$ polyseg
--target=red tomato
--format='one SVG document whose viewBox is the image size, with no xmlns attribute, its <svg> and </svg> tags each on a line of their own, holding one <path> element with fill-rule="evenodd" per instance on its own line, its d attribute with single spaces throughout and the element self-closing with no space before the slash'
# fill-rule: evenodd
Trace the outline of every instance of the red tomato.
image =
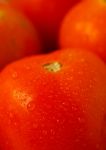
<svg viewBox="0 0 106 150">
<path fill-rule="evenodd" d="M 60 47 L 65 48 L 69 47 L 73 48 L 75 47 L 84 48 L 89 50 L 97 54 L 98 55 L 106 62 L 106 2 L 103 0 L 94 0 L 90 1 L 88 0 L 88 1 L 80 3 L 75 7 L 68 13 L 63 21 L 62 26 L 60 30 L 60 34 L 59 41 Z"/>
<path fill-rule="evenodd" d="M 77 50 L 68 50 L 64 49 L 66 50 L 56 52 L 45 56 L 36 56 L 24 59 L 7 66 L 1 74 L 0 79 L 0 128 L 1 132 L 0 141 L 0 150 L 66 150 L 105 150 L 106 148 L 105 142 L 106 136 L 104 131 L 106 130 L 106 66 L 101 60 L 91 53 L 85 51 Z"/>
<path fill-rule="evenodd" d="M 8 63 L 12 61 L 20 58 L 27 55 L 31 55 L 32 54 L 41 52 L 41 49 L 40 40 L 38 37 L 38 35 L 32 24 L 22 15 L 8 6 L 6 5 L 0 5 L 0 69 L 3 67 Z"/>
<path fill-rule="evenodd" d="M 9 2 L 12 6 L 17 8 L 23 12 L 32 22 L 39 31 L 40 33 L 41 34 L 45 49 L 54 49 L 56 46 L 57 36 L 59 27 L 62 19 L 69 9 L 81 0 L 9 0 Z"/>
</svg>

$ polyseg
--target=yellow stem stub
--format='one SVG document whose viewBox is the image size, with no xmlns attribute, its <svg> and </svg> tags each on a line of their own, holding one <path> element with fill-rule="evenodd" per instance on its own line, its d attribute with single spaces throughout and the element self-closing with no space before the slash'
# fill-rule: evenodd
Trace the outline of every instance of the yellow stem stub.
<svg viewBox="0 0 106 150">
<path fill-rule="evenodd" d="M 45 69 L 50 72 L 57 72 L 61 70 L 62 64 L 58 62 L 51 62 L 53 63 L 48 63 L 43 65 L 44 69 Z"/>
</svg>

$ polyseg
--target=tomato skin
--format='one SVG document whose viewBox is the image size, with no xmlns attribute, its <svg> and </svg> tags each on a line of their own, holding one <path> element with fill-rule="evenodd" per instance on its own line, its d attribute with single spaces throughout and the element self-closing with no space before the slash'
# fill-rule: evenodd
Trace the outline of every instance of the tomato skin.
<svg viewBox="0 0 106 150">
<path fill-rule="evenodd" d="M 40 53 L 42 49 L 40 40 L 38 36 L 37 32 L 33 26 L 31 22 L 30 24 L 29 20 L 21 14 L 7 5 L 0 4 L 0 69 L 2 68 L 7 64 L 12 61 L 23 57 L 29 55 L 33 54 Z"/>
<path fill-rule="evenodd" d="M 2 134 L 0 137 L 0 149 L 3 150 L 54 150 L 80 150 L 84 149 L 89 150 L 106 150 L 101 146 L 104 146 L 103 139 L 105 142 L 105 134 L 104 138 L 101 136 L 105 129 L 103 122 L 106 111 L 106 70 L 106 66 L 101 60 L 91 53 L 85 51 L 79 50 L 74 50 L 67 49 L 59 51 L 47 55 L 35 56 L 24 59 L 7 66 L 1 73 L 0 78 L 0 129 Z"/>
<path fill-rule="evenodd" d="M 71 10 L 69 12 L 64 19 L 60 30 L 59 43 L 59 44 L 61 48 L 65 48 L 69 47 L 74 48 L 74 47 L 83 48 L 89 50 L 93 52 L 99 56 L 106 62 L 106 26 L 106 2 L 102 0 L 95 0 L 89 1 L 83 2 L 79 4 Z"/>
<path fill-rule="evenodd" d="M 32 22 L 40 33 L 41 37 L 42 35 L 42 40 L 44 44 L 45 49 L 46 51 L 48 50 L 55 49 L 57 40 L 58 32 L 60 25 L 61 22 L 64 16 L 68 11 L 68 10 L 81 0 L 61 0 L 63 1 L 59 0 L 29 0 L 9 0 L 9 3 L 14 7 L 23 12 Z"/>
</svg>

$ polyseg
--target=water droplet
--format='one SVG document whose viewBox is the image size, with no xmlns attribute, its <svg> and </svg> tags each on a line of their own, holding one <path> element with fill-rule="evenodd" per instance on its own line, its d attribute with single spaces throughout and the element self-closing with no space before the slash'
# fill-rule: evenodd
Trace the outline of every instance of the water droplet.
<svg viewBox="0 0 106 150">
<path fill-rule="evenodd" d="M 30 66 L 25 66 L 27 70 L 30 70 L 31 69 Z"/>
<path fill-rule="evenodd" d="M 29 111 L 34 111 L 35 107 L 35 102 L 31 101 L 32 102 L 28 103 L 27 108 Z"/>
<path fill-rule="evenodd" d="M 4 144 L 9 145 L 9 141 L 6 140 L 6 143 Z"/>
<path fill-rule="evenodd" d="M 78 119 L 79 123 L 81 120 L 81 118 L 79 116 Z"/>
<path fill-rule="evenodd" d="M 84 121 L 84 119 L 80 117 L 78 117 L 78 121 L 81 123 L 85 122 Z"/>
<path fill-rule="evenodd" d="M 13 113 L 10 112 L 9 115 L 10 118 L 13 118 Z"/>
<path fill-rule="evenodd" d="M 77 144 L 81 141 L 78 139 L 79 138 L 75 139 L 76 144 Z"/>
<path fill-rule="evenodd" d="M 101 146 L 99 145 L 101 144 L 96 144 L 96 149 L 98 149 L 99 150 Z"/>
<path fill-rule="evenodd" d="M 47 135 L 47 130 L 43 130 L 42 133 L 43 135 Z"/>
<path fill-rule="evenodd" d="M 85 59 L 83 58 L 80 59 L 81 62 L 85 62 Z"/>
<path fill-rule="evenodd" d="M 18 125 L 16 124 L 18 123 L 14 122 L 14 126 Z"/>
<path fill-rule="evenodd" d="M 58 119 L 55 121 L 58 123 L 61 121 Z"/>
<path fill-rule="evenodd" d="M 8 125 L 11 125 L 12 121 L 13 123 L 14 116 L 12 112 L 11 111 L 8 115 L 9 120 L 8 121 Z"/>
<path fill-rule="evenodd" d="M 16 79 L 18 75 L 17 76 L 17 72 L 15 72 L 12 74 L 12 78 L 15 79 Z"/>
<path fill-rule="evenodd" d="M 33 128 L 35 128 L 35 130 L 38 126 L 38 124 L 37 123 L 33 123 Z"/>
<path fill-rule="evenodd" d="M 55 135 L 55 132 L 52 128 L 50 131 L 51 135 Z"/>
</svg>

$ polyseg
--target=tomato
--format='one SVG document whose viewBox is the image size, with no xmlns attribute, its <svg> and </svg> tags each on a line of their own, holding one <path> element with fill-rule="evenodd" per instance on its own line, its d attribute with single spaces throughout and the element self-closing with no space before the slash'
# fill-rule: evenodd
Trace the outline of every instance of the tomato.
<svg viewBox="0 0 106 150">
<path fill-rule="evenodd" d="M 87 0 L 89 1 L 83 2 L 79 4 L 71 10 L 69 12 L 64 19 L 60 30 L 59 43 L 60 47 L 65 48 L 69 47 L 73 48 L 76 47 L 83 48 L 89 50 L 93 52 L 99 56 L 106 62 L 106 2 L 103 0 L 95 0 L 91 1 Z"/>
<path fill-rule="evenodd" d="M 9 5 L 4 5 L 0 4 L 0 69 L 4 67 L 5 65 L 14 60 L 18 59 L 27 55 L 35 54 L 36 53 L 40 53 L 42 48 L 41 47 L 39 35 L 38 35 L 36 30 L 26 17 L 25 17 L 21 14 L 8 6 Z"/>
<path fill-rule="evenodd" d="M 44 44 L 45 50 L 49 49 L 47 50 L 55 49 L 56 46 L 57 36 L 60 24 L 64 16 L 71 7 L 72 7 L 81 0 L 46 0 L 9 0 L 9 4 L 10 4 L 14 7 L 23 12 L 32 22 L 37 28 L 40 33 L 41 37 L 42 35 L 42 40 Z"/>
<path fill-rule="evenodd" d="M 67 150 L 105 150 L 105 142 L 106 136 L 103 131 L 106 131 L 106 118 L 106 68 L 105 64 L 97 57 L 91 53 L 84 51 L 75 49 L 71 50 L 70 49 L 66 49 L 62 51 L 57 51 L 53 53 L 46 55 L 35 56 L 26 58 L 7 66 L 2 72 L 0 76 L 0 128 L 1 132 L 0 141 L 0 150 Z"/>
</svg>

